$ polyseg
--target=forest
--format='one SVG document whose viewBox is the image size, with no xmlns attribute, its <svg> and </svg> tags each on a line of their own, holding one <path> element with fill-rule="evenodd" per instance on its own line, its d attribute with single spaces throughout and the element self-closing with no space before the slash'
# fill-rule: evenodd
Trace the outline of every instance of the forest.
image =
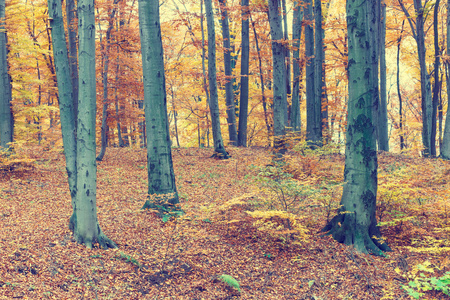
<svg viewBox="0 0 450 300">
<path fill-rule="evenodd" d="M 424 299 L 447 299 L 450 295 L 449 224 L 450 125 L 449 94 L 450 4 L 435 0 L 200 0 L 65 0 L 0 0 L 0 299 Z"/>
</svg>

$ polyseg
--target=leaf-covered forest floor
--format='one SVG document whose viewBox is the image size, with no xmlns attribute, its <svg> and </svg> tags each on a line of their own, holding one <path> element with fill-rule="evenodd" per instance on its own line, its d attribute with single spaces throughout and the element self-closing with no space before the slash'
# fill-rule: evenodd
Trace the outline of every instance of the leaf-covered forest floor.
<svg viewBox="0 0 450 300">
<path fill-rule="evenodd" d="M 45 151 L 36 147 L 21 149 L 21 154 L 36 160 L 31 167 L 19 167 L 12 171 L 0 170 L 0 299 L 296 299 L 411 299 L 402 286 L 412 282 L 430 282 L 427 278 L 439 278 L 449 271 L 448 211 L 450 163 L 437 159 L 426 159 L 386 153 L 379 153 L 378 217 L 383 235 L 393 251 L 382 257 L 361 254 L 318 233 L 338 207 L 341 194 L 344 157 L 340 154 L 291 152 L 283 169 L 272 167 L 269 149 L 261 148 L 229 148 L 232 158 L 228 160 L 211 159 L 212 149 L 173 149 L 174 165 L 182 210 L 187 214 L 164 221 L 153 212 L 140 210 L 146 198 L 147 183 L 145 150 L 109 148 L 103 162 L 98 162 L 98 178 L 97 201 L 99 222 L 104 233 L 118 244 L 118 250 L 89 249 L 75 243 L 68 228 L 71 206 L 62 151 Z M 433 290 L 425 292 L 426 299 L 446 299 L 446 295 L 429 283 Z M 222 274 L 230 275 L 240 283 L 240 291 L 219 280 Z M 294 226 L 294 217 L 279 212 L 283 206 L 294 215 L 298 224 Z M 250 214 L 245 211 L 259 211 L 260 215 Z"/>
</svg>

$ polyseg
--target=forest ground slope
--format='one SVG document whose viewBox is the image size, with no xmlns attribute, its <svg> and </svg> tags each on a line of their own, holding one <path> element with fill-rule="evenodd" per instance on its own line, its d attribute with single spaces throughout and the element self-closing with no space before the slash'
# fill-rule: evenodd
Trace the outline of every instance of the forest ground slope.
<svg viewBox="0 0 450 300">
<path fill-rule="evenodd" d="M 356 253 L 352 249 L 318 233 L 338 207 L 343 181 L 344 158 L 342 154 L 290 151 L 283 167 L 274 167 L 268 148 L 228 148 L 233 158 L 226 160 L 211 159 L 212 149 L 173 148 L 174 165 L 181 207 L 187 213 L 179 218 L 157 217 L 155 212 L 141 210 L 147 192 L 146 150 L 109 148 L 103 161 L 98 164 L 97 200 L 99 221 L 105 234 L 118 244 L 118 250 L 89 249 L 75 243 L 68 228 L 68 220 L 72 211 L 62 151 L 45 151 L 37 147 L 20 149 L 21 155 L 36 161 L 30 166 L 13 165 L 0 171 L 0 299 L 352 299 L 411 299 L 402 285 L 428 285 L 432 290 L 425 293 L 426 299 L 446 299 L 446 295 L 431 283 L 433 276 L 445 289 L 446 281 L 441 277 L 450 270 L 448 231 L 450 163 L 437 159 L 426 159 L 386 153 L 379 153 L 378 217 L 383 235 L 393 251 L 383 258 Z M 241 291 L 221 281 L 223 274 L 231 276 L 239 282 Z M 411 287 L 410 294 L 422 291 Z"/>
</svg>

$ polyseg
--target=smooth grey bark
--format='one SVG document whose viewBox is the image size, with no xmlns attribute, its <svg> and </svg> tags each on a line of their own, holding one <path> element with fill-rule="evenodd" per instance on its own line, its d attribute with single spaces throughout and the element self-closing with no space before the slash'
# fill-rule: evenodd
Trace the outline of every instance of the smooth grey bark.
<svg viewBox="0 0 450 300">
<path fill-rule="evenodd" d="M 75 213 L 74 237 L 78 243 L 85 244 L 88 248 L 92 248 L 94 244 L 98 243 L 102 248 L 115 248 L 118 246 L 103 233 L 99 225 L 97 217 L 96 196 L 96 180 L 97 176 L 96 153 L 96 130 L 95 126 L 96 122 L 96 91 L 95 56 L 95 27 L 94 0 L 78 0 L 78 22 L 79 44 L 78 55 L 79 67 L 79 81 L 78 85 L 79 89 L 78 110 L 77 133 L 77 191 Z"/>
<path fill-rule="evenodd" d="M 286 98 L 286 81 L 285 58 L 285 48 L 282 42 L 283 38 L 282 23 L 279 7 L 279 0 L 269 0 L 269 20 L 271 39 L 273 63 L 273 111 L 274 133 L 274 147 L 276 152 L 282 155 L 286 151 L 284 137 L 286 130 L 287 103 Z"/>
<path fill-rule="evenodd" d="M 436 157 L 436 147 L 437 119 L 438 108 L 440 89 L 440 80 L 439 76 L 440 60 L 439 35 L 439 29 L 438 14 L 439 10 L 440 0 L 436 0 L 434 8 L 433 20 L 434 38 L 434 50 L 435 54 L 434 69 L 434 83 L 433 87 L 432 110 L 431 129 L 431 133 L 430 152 L 431 156 Z"/>
<path fill-rule="evenodd" d="M 385 45 L 386 35 L 386 4 L 382 2 L 381 7 L 380 29 L 379 44 L 380 48 L 379 49 L 380 63 L 379 61 L 380 69 L 380 82 L 378 114 L 377 134 L 378 142 L 378 149 L 384 151 L 389 151 L 388 121 L 387 106 L 387 100 L 386 77 L 386 49 Z"/>
<path fill-rule="evenodd" d="M 61 127 L 68 180 L 71 197 L 73 212 L 69 222 L 70 231 L 74 231 L 76 213 L 77 175 L 76 146 L 76 129 L 75 120 L 76 116 L 73 99 L 73 89 L 68 52 L 66 45 L 66 40 L 61 2 L 58 0 L 48 0 L 49 18 L 51 29 L 51 34 L 58 91 Z"/>
<path fill-rule="evenodd" d="M 314 35 L 315 50 L 314 65 L 314 101 L 313 110 L 314 134 L 314 138 L 310 141 L 315 145 L 322 145 L 323 129 L 327 127 L 327 120 L 323 120 L 322 115 L 322 105 L 324 101 L 324 70 L 323 66 L 324 62 L 323 30 L 322 25 L 322 7 L 321 0 L 314 0 L 314 18 L 315 22 Z"/>
<path fill-rule="evenodd" d="M 446 117 L 446 121 L 445 123 L 442 144 L 440 151 L 440 157 L 447 160 L 450 160 L 450 109 L 447 107 Z M 447 28 L 446 43 L 447 55 L 450 55 L 450 0 L 447 0 L 447 11 L 446 30 Z M 446 71 L 447 100 L 448 104 L 450 100 L 450 88 L 449 63 L 447 62 L 445 63 Z"/>
<path fill-rule="evenodd" d="M 289 126 L 289 112 L 288 114 L 289 107 L 288 98 L 290 94 L 291 96 L 291 83 L 290 85 L 291 71 L 290 67 L 291 55 L 290 50 L 289 43 L 284 43 L 285 49 L 285 64 L 286 76 L 285 74 L 286 82 L 286 108 L 287 106 L 285 119 L 286 121 L 286 126 L 292 127 L 293 126 Z M 286 4 L 286 0 L 281 0 L 282 15 L 283 27 L 283 37 L 285 41 L 289 41 L 288 17 Z"/>
<path fill-rule="evenodd" d="M 108 84 L 109 58 L 109 52 L 111 44 L 111 32 L 113 28 L 114 24 L 114 20 L 116 12 L 116 5 L 120 0 L 113 0 L 113 6 L 109 15 L 108 23 L 108 27 L 105 36 L 106 41 L 106 45 L 102 46 L 104 53 L 102 57 L 103 61 L 102 75 L 103 95 L 102 119 L 101 128 L 101 149 L 99 154 L 96 159 L 98 161 L 102 161 L 106 151 L 108 140 L 108 128 L 107 124 L 108 114 Z"/>
<path fill-rule="evenodd" d="M 139 20 L 143 69 L 144 89 L 145 114 L 147 133 L 147 161 L 148 183 L 148 194 L 149 198 L 145 203 L 143 208 L 158 208 L 158 204 L 166 207 L 176 205 L 179 201 L 175 180 L 172 159 L 168 119 L 167 116 L 167 106 L 163 49 L 161 35 L 159 8 L 159 0 L 139 0 Z"/>
<path fill-rule="evenodd" d="M 8 71 L 7 54 L 7 38 L 5 22 L 5 0 L 0 0 L 0 92 L 0 147 L 7 149 L 9 148 L 8 142 L 9 143 L 13 142 L 13 137 L 14 121 L 11 103 L 12 99 L 11 79 Z"/>
<path fill-rule="evenodd" d="M 78 109 L 78 80 L 77 43 L 77 34 L 76 17 L 76 13 L 75 0 L 66 0 L 66 16 L 68 27 L 67 29 L 68 33 L 68 42 L 67 40 L 68 47 L 69 61 L 70 69 L 72 84 L 72 95 L 73 107 L 75 116 L 77 115 Z M 75 117 L 75 127 L 77 121 Z"/>
<path fill-rule="evenodd" d="M 210 106 L 210 94 L 208 88 L 206 71 L 205 62 L 206 57 L 205 44 L 205 37 L 203 21 L 204 20 L 203 9 L 203 0 L 201 0 L 200 7 L 201 5 L 201 25 L 202 47 L 202 66 L 203 82 L 203 86 L 205 93 L 207 102 L 206 105 L 206 111 Z M 209 133 L 209 124 L 208 113 L 205 114 L 206 124 L 207 147 L 209 148 L 210 144 Z M 191 35 L 193 36 L 193 32 L 190 28 Z M 204 135 L 202 135 L 202 140 L 204 141 Z M 203 142 L 203 147 L 205 143 Z"/>
<path fill-rule="evenodd" d="M 348 108 L 348 119 L 346 135 L 345 165 L 343 193 L 338 213 L 322 230 L 327 232 L 336 240 L 347 245 L 354 245 L 355 249 L 360 252 L 378 255 L 383 255 L 383 251 L 391 250 L 386 244 L 380 241 L 381 234 L 378 228 L 375 215 L 376 211 L 377 181 L 377 161 L 375 127 L 373 121 L 373 111 L 378 92 L 373 83 L 378 78 L 373 78 L 374 72 L 370 71 L 378 66 L 378 60 L 373 33 L 378 21 L 373 15 L 380 0 L 356 0 L 347 2 L 348 55 L 348 71 L 349 75 L 348 86 L 349 93 Z"/>
<path fill-rule="evenodd" d="M 248 76 L 249 76 L 249 0 L 242 0 L 241 4 L 242 8 L 242 17 L 241 46 L 241 69 L 240 92 L 239 113 L 238 142 L 238 146 L 247 147 L 247 124 L 248 114 L 249 80 Z"/>
<path fill-rule="evenodd" d="M 227 159 L 230 157 L 224 147 L 220 125 L 220 114 L 218 102 L 216 67 L 215 33 L 214 16 L 211 0 L 205 0 L 205 9 L 207 22 L 208 44 L 208 74 L 209 84 L 210 100 L 209 104 L 210 110 L 215 154 L 213 156 L 223 159 Z"/>
<path fill-rule="evenodd" d="M 292 95 L 291 102 L 292 100 L 291 111 L 291 126 L 293 131 L 297 132 L 301 131 L 301 123 L 300 100 L 300 85 L 302 78 L 302 72 L 300 56 L 300 49 L 302 30 L 303 13 L 303 9 L 301 5 L 299 5 L 299 1 L 294 1 L 293 24 L 293 48 L 294 46 L 293 55 L 293 74 Z"/>
<path fill-rule="evenodd" d="M 304 17 L 306 23 L 305 26 L 305 52 L 306 64 L 305 68 L 306 82 L 306 107 L 307 113 L 306 136 L 306 140 L 314 144 L 321 141 L 318 134 L 318 128 L 321 127 L 321 122 L 317 123 L 319 116 L 315 115 L 317 111 L 315 104 L 314 71 L 315 71 L 314 60 L 314 43 L 313 14 L 312 0 L 305 0 Z"/>
<path fill-rule="evenodd" d="M 226 109 L 228 126 L 229 140 L 231 145 L 237 145 L 238 138 L 236 126 L 236 119 L 235 110 L 234 95 L 233 86 L 232 69 L 231 54 L 232 50 L 231 45 L 229 27 L 229 21 L 227 8 L 227 4 L 226 0 L 219 0 L 220 5 L 222 29 L 224 54 L 224 65 L 226 80 L 225 86 L 226 98 L 226 103 L 227 107 Z"/>
</svg>

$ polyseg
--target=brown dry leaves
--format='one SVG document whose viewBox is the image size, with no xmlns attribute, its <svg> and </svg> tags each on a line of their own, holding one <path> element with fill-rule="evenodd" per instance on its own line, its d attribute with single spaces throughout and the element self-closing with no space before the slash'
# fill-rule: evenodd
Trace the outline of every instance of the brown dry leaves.
<svg viewBox="0 0 450 300">
<path fill-rule="evenodd" d="M 313 236 L 301 245 L 283 243 L 256 230 L 244 217 L 243 208 L 239 206 L 226 212 L 210 212 L 232 199 L 255 190 L 254 182 L 245 176 L 255 171 L 249 169 L 250 164 L 262 166 L 271 162 L 269 152 L 262 148 L 241 149 L 229 148 L 232 158 L 228 160 L 217 160 L 210 158 L 212 151 L 207 149 L 173 149 L 176 178 L 182 207 L 187 212 L 184 217 L 164 223 L 151 212 L 140 210 L 147 195 L 146 154 L 144 150 L 122 149 L 108 149 L 104 161 L 99 163 L 97 199 L 99 221 L 104 233 L 118 244 L 118 250 L 88 249 L 75 243 L 68 229 L 68 219 L 72 212 L 65 171 L 63 154 L 56 152 L 44 152 L 37 148 L 31 148 L 26 150 L 32 159 L 36 159 L 35 168 L 1 173 L 0 184 L 0 299 L 235 299 L 378 299 L 409 299 L 399 287 L 407 282 L 393 270 L 401 265 L 405 270 L 427 259 L 437 262 L 446 254 L 433 256 L 408 251 L 405 245 L 410 245 L 413 238 L 422 235 L 440 235 L 431 231 L 448 220 L 442 208 L 447 202 L 446 192 L 449 163 L 436 160 L 412 159 L 397 155 L 380 155 L 380 186 L 389 180 L 388 173 L 396 170 L 392 166 L 408 165 L 409 172 L 418 171 L 407 178 L 398 177 L 399 184 L 409 185 L 405 193 L 433 199 L 403 211 L 417 215 L 417 219 L 383 229 L 383 233 L 394 250 L 387 258 L 377 258 L 358 254 L 326 237 Z M 300 183 L 312 184 L 327 175 L 334 180 L 342 178 L 343 157 L 334 155 L 315 158 L 296 157 L 294 152 L 289 168 L 295 170 L 295 163 L 301 171 L 295 175 Z M 311 232 L 317 232 L 325 223 L 325 212 L 316 207 L 302 213 Z M 231 275 L 240 282 L 241 294 L 218 279 L 221 274 Z M 224 218 L 240 218 L 241 222 L 228 223 L 219 221 L 222 213 Z M 390 202 L 390 208 L 401 209 L 402 201 Z M 335 194 L 333 200 L 338 203 L 340 195 Z M 387 213 L 386 220 L 393 217 Z"/>
</svg>

